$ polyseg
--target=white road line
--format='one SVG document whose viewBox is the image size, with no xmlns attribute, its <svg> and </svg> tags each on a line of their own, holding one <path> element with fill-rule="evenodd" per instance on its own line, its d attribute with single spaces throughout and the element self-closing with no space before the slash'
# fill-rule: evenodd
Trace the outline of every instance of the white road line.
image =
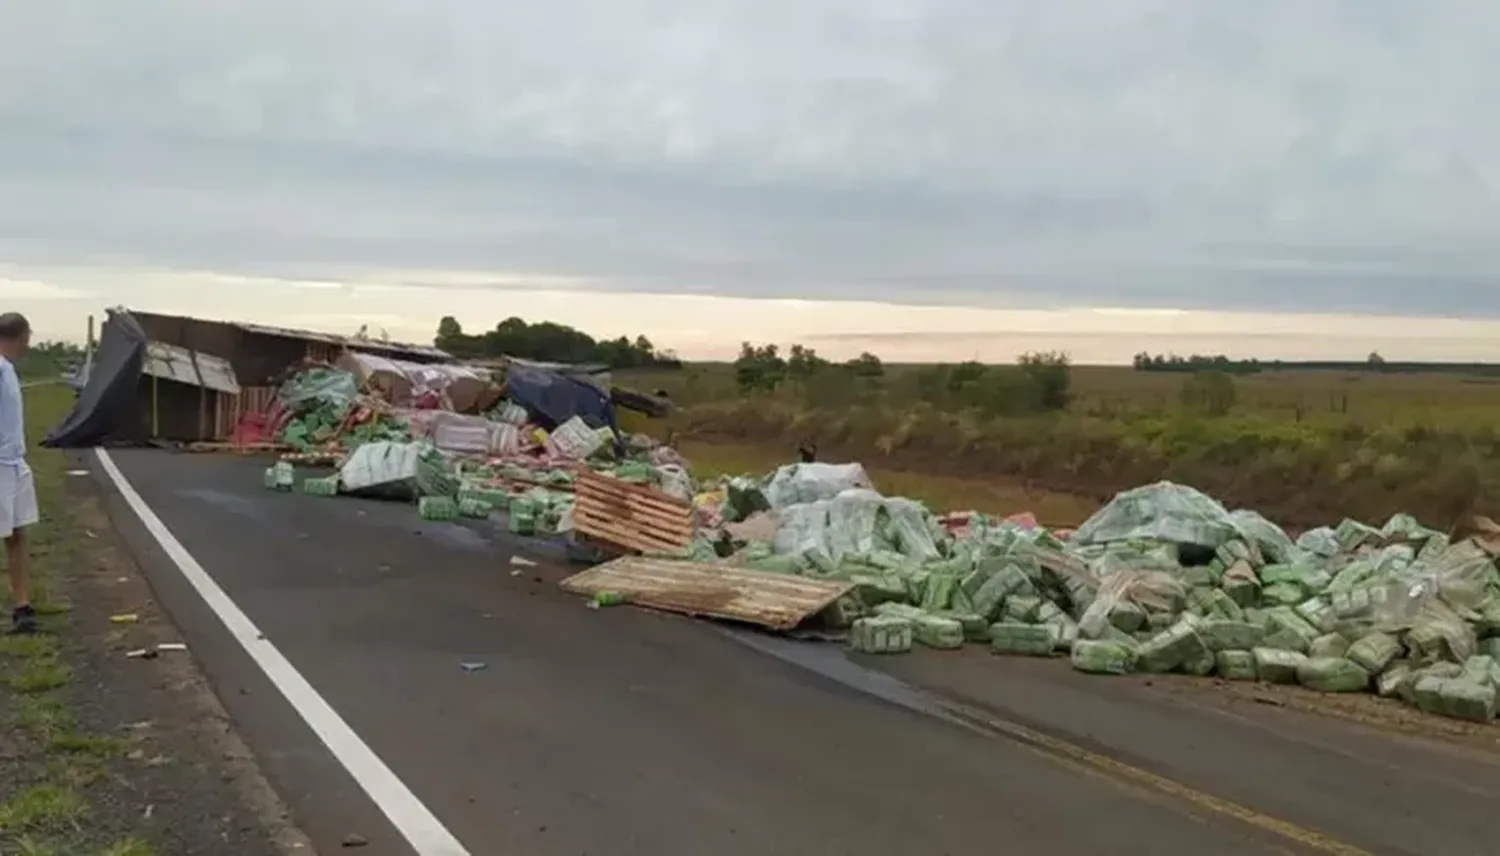
<svg viewBox="0 0 1500 856">
<path fill-rule="evenodd" d="M 131 485 L 104 449 L 95 449 L 99 463 L 131 509 L 184 576 L 229 631 L 314 732 L 420 856 L 470 856 L 469 852 L 456 838 L 364 742 L 269 640 L 265 639 L 256 626 L 177 539 Z"/>
</svg>

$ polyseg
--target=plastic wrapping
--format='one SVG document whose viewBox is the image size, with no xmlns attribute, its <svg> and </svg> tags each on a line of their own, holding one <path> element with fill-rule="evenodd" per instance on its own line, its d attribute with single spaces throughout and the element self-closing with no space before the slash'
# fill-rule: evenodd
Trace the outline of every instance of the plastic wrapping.
<svg viewBox="0 0 1500 856">
<path fill-rule="evenodd" d="M 1370 674 L 1356 663 L 1340 657 L 1308 658 L 1296 667 L 1297 681 L 1304 686 L 1317 691 L 1333 693 L 1362 691 L 1368 687 L 1370 680 Z"/>
<path fill-rule="evenodd" d="M 830 499 L 842 492 L 851 489 L 872 489 L 873 487 L 862 466 L 856 463 L 846 464 L 804 463 L 782 466 L 776 471 L 766 488 L 765 495 L 772 508 L 780 509 L 792 505 Z"/>
<path fill-rule="evenodd" d="M 1113 623 L 1111 617 L 1117 610 L 1141 612 L 1169 612 L 1181 606 L 1186 595 L 1183 585 L 1170 574 L 1160 571 L 1118 571 L 1100 580 L 1096 596 L 1078 620 L 1080 633 L 1084 638 L 1097 639 L 1105 636 L 1106 626 Z"/>
<path fill-rule="evenodd" d="M 313 368 L 298 374 L 284 382 L 278 390 L 277 398 L 285 407 L 296 413 L 315 408 L 329 406 L 344 409 L 358 396 L 358 383 L 354 375 L 348 372 L 335 369 Z"/>
<path fill-rule="evenodd" d="M 1200 545 L 1215 548 L 1240 534 L 1238 526 L 1222 505 L 1196 489 L 1169 482 L 1161 482 L 1120 493 L 1073 532 L 1071 543 L 1083 545 L 1132 540 L 1151 540 Z"/>
</svg>

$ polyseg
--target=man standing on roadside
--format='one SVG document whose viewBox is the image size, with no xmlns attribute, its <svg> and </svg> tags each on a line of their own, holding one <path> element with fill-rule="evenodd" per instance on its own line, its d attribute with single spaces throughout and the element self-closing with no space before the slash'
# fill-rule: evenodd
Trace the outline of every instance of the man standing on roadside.
<svg viewBox="0 0 1500 856">
<path fill-rule="evenodd" d="M 0 537 L 4 541 L 12 606 L 12 633 L 33 634 L 38 628 L 34 610 L 30 603 L 29 558 L 25 529 L 38 522 L 38 507 L 31 470 L 25 460 L 25 443 L 22 393 L 16 366 L 28 348 L 31 332 L 28 320 L 18 313 L 0 313 Z"/>
</svg>

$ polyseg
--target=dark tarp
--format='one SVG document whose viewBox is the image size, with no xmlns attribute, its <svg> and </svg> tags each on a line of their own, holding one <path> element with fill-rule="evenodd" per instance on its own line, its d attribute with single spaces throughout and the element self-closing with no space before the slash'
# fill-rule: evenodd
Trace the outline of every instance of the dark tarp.
<svg viewBox="0 0 1500 856">
<path fill-rule="evenodd" d="M 592 428 L 609 427 L 619 436 L 614 406 L 608 394 L 588 382 L 547 369 L 513 363 L 507 367 L 505 377 L 507 394 L 509 398 L 526 409 L 539 424 L 550 431 L 575 416 L 579 416 Z"/>
<path fill-rule="evenodd" d="M 138 321 L 124 310 L 112 310 L 102 326 L 99 346 L 92 365 L 87 368 L 87 380 L 68 416 L 45 436 L 41 445 L 52 448 L 86 448 L 128 438 L 135 409 L 138 405 L 137 397 L 147 349 L 147 338 Z"/>
</svg>

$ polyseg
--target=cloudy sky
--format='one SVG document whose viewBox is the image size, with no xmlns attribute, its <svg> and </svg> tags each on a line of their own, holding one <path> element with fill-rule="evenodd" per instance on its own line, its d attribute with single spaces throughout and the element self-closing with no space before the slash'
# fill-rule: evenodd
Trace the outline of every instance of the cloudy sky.
<svg viewBox="0 0 1500 856">
<path fill-rule="evenodd" d="M 112 304 L 346 331 L 368 323 L 398 338 L 427 338 L 443 313 L 481 330 L 510 314 L 569 322 L 597 334 L 643 333 L 690 356 L 719 356 L 744 339 L 807 340 L 834 354 L 868 349 L 903 358 L 1007 358 L 1025 347 L 1062 347 L 1084 361 L 1122 360 L 1141 348 L 1297 357 L 1500 358 L 1500 53 L 1500 4 L 1475 0 L 1051 0 L 132 0 L 0 0 L 0 304 L 30 312 L 43 335 L 78 338 L 87 314 Z"/>
</svg>

